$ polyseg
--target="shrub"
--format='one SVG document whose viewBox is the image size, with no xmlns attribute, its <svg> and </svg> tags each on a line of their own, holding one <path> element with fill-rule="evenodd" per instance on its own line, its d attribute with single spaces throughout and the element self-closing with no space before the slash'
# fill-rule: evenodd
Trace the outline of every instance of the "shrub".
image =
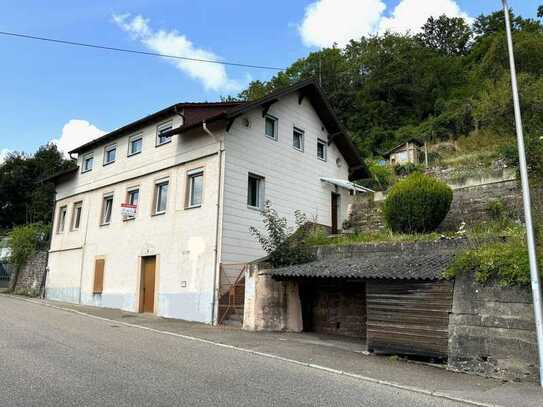
<svg viewBox="0 0 543 407">
<path fill-rule="evenodd" d="M 366 185 L 372 189 L 385 190 L 392 185 L 395 181 L 395 177 L 392 170 L 389 166 L 383 164 L 375 160 L 366 160 L 371 179 L 371 183 Z"/>
<path fill-rule="evenodd" d="M 404 177 L 409 175 L 415 172 L 421 172 L 421 166 L 415 164 L 410 162 L 403 164 L 396 164 L 394 167 L 394 171 L 397 176 Z"/>
<path fill-rule="evenodd" d="M 11 251 L 10 262 L 19 268 L 26 262 L 26 260 L 34 254 L 41 244 L 47 241 L 50 227 L 39 223 L 15 227 L 9 234 Z"/>
<path fill-rule="evenodd" d="M 261 246 L 268 255 L 268 261 L 275 267 L 304 263 L 313 260 L 313 255 L 306 242 L 306 237 L 312 233 L 319 233 L 307 219 L 306 215 L 299 211 L 295 211 L 296 225 L 296 231 L 288 227 L 286 218 L 280 217 L 272 207 L 268 200 L 262 213 L 264 226 L 264 233 L 251 225 L 250 230 L 251 234 L 254 235 Z"/>
<path fill-rule="evenodd" d="M 383 213 L 387 225 L 393 232 L 410 233 L 427 233 L 435 230 L 443 220 L 448 213 L 452 199 L 452 192 L 451 188 L 442 182 L 426 175 L 418 173 L 414 173 L 395 184 L 391 189 L 384 202 Z"/>
<path fill-rule="evenodd" d="M 489 283 L 495 281 L 501 286 L 505 287 L 516 286 L 528 286 L 530 283 L 530 269 L 527 249 L 523 234 L 508 239 L 508 241 L 487 243 L 480 246 L 457 255 L 454 261 L 449 267 L 444 277 L 452 278 L 456 276 L 460 273 L 473 273 L 477 282 L 484 285 Z"/>
</svg>

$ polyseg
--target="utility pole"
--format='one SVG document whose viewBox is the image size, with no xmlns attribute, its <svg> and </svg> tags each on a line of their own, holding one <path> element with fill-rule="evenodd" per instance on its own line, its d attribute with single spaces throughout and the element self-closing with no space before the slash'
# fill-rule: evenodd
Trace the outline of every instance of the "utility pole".
<svg viewBox="0 0 543 407">
<path fill-rule="evenodd" d="M 539 372 L 540 384 L 543 388 L 543 314 L 541 296 L 541 288 L 537 260 L 535 239 L 533 225 L 529 184 L 524 140 L 517 81 L 513 47 L 509 9 L 507 0 L 502 0 L 503 10 L 504 11 L 511 76 L 513 98 L 516 130 L 519 158 L 519 167 L 522 186 L 526 230 L 529 259 L 534 312 L 535 318 L 537 342 L 539 357 Z"/>
</svg>

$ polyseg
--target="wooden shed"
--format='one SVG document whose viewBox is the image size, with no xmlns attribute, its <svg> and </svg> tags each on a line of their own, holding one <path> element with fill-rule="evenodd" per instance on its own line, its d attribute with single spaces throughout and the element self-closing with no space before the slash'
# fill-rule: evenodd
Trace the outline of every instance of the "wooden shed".
<svg viewBox="0 0 543 407">
<path fill-rule="evenodd" d="M 366 340 L 367 348 L 371 352 L 420 356 L 446 359 L 448 354 L 449 314 L 452 310 L 453 282 L 443 278 L 443 273 L 451 262 L 458 247 L 458 242 L 439 241 L 426 244 L 387 245 L 356 248 L 347 252 L 343 250 L 335 256 L 324 256 L 314 262 L 269 270 L 274 279 L 297 280 L 300 293 L 304 329 L 310 325 L 316 332 L 359 337 Z M 359 299 L 363 300 L 364 304 L 359 304 Z"/>
</svg>

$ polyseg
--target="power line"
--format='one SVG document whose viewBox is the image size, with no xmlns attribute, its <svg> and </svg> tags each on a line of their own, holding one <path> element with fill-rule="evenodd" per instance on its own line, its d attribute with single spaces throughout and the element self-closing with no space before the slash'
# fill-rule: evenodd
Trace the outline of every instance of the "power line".
<svg viewBox="0 0 543 407">
<path fill-rule="evenodd" d="M 212 60 L 196 58 L 185 57 L 177 55 L 164 54 L 137 50 L 113 47 L 95 44 L 76 42 L 51 38 L 11 32 L 0 31 L 0 35 L 36 40 L 60 44 L 106 50 L 120 52 L 153 56 L 175 59 L 192 61 L 206 63 L 210 63 L 228 66 L 242 67 L 260 69 L 281 71 L 287 69 L 285 68 L 238 63 Z"/>
</svg>

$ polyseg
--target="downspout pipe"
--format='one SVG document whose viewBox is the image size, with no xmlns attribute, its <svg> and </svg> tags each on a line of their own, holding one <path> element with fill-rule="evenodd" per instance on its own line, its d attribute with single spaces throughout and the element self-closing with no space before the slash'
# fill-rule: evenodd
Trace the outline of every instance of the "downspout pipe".
<svg viewBox="0 0 543 407">
<path fill-rule="evenodd" d="M 222 166 L 224 146 L 223 139 L 219 136 L 215 135 L 207 126 L 206 122 L 202 121 L 202 129 L 218 143 L 218 188 L 217 192 L 216 215 L 215 245 L 214 254 L 213 292 L 212 309 L 212 316 L 211 321 L 214 326 L 217 322 L 217 316 L 219 283 L 218 279 L 220 278 L 219 271 L 219 249 L 220 221 L 220 214 L 222 194 L 223 175 Z"/>
</svg>

